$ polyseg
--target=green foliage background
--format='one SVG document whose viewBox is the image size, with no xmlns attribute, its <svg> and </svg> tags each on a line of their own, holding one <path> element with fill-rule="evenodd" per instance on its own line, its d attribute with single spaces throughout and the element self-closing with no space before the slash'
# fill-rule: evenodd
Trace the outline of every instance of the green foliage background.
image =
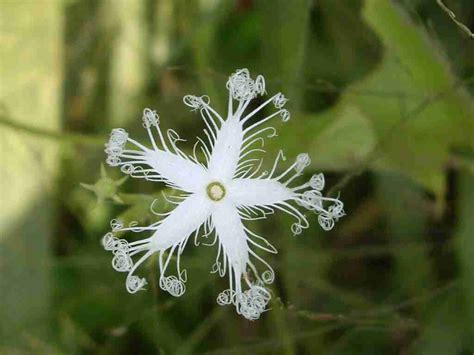
<svg viewBox="0 0 474 355">
<path fill-rule="evenodd" d="M 0 218 L 0 353 L 5 354 L 243 354 L 472 354 L 474 350 L 474 42 L 435 0 L 199 0 L 1 0 L 0 5 Z M 227 282 L 209 273 L 216 254 L 214 248 L 188 246 L 182 259 L 188 273 L 187 294 L 176 300 L 157 288 L 157 263 L 153 258 L 142 270 L 149 282 L 148 290 L 131 296 L 125 290 L 123 276 L 114 272 L 100 242 L 110 219 L 120 215 L 124 220 L 153 221 L 149 205 L 160 193 L 161 186 L 130 179 L 116 187 L 120 172 L 107 168 L 101 173 L 104 143 L 111 128 L 121 127 L 146 140 L 139 115 L 144 106 L 158 109 L 163 126 L 175 129 L 188 140 L 182 145 L 189 150 L 202 128 L 201 120 L 182 105 L 183 94 L 209 94 L 215 107 L 222 110 L 226 104 L 225 78 L 237 69 L 246 67 L 265 76 L 268 92 L 284 91 L 293 117 L 286 125 L 278 123 L 279 137 L 266 142 L 269 165 L 280 146 L 289 158 L 306 151 L 313 157 L 308 174 L 323 171 L 333 194 L 340 191 L 348 215 L 329 233 L 322 232 L 313 218 L 312 227 L 296 238 L 290 235 L 291 219 L 280 214 L 251 226 L 275 244 L 280 253 L 267 258 L 277 272 L 272 309 L 257 322 L 248 322 L 229 308 L 218 307 L 214 299 Z M 447 0 L 443 2 L 467 28 L 474 28 L 474 3 L 470 0 Z"/>
</svg>

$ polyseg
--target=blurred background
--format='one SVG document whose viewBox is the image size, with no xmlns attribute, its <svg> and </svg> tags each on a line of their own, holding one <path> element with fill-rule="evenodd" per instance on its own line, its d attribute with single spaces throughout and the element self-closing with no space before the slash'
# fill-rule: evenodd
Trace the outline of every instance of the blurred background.
<svg viewBox="0 0 474 355">
<path fill-rule="evenodd" d="M 474 29 L 474 3 L 470 0 L 269 0 L 0 0 L 0 354 L 444 354 L 472 354 L 474 350 L 474 41 L 468 28 Z M 266 166 L 270 166 L 280 146 L 291 161 L 300 152 L 309 152 L 313 161 L 306 174 L 325 172 L 328 187 L 344 201 L 347 214 L 330 233 L 321 231 L 313 215 L 310 228 L 296 238 L 290 233 L 291 219 L 281 213 L 249 226 L 279 248 L 279 254 L 264 256 L 276 270 L 271 310 L 254 323 L 237 316 L 233 308 L 217 306 L 216 297 L 228 282 L 209 272 L 215 258 L 216 248 L 188 246 L 181 261 L 188 270 L 187 293 L 178 300 L 157 288 L 158 274 L 155 257 L 140 269 L 149 282 L 147 291 L 132 295 L 126 293 L 123 276 L 111 269 L 111 257 L 99 243 L 112 218 L 155 222 L 149 208 L 163 186 L 130 178 L 120 186 L 115 182 L 124 176 L 116 169 L 101 166 L 105 159 L 104 146 L 111 128 L 123 127 L 144 143 L 147 139 L 140 120 L 143 107 L 158 109 L 163 127 L 176 129 L 188 141 L 181 144 L 188 152 L 203 128 L 202 120 L 181 103 L 184 94 L 209 95 L 218 111 L 226 109 L 226 78 L 238 68 L 249 68 L 252 75 L 264 74 L 268 93 L 285 92 L 292 117 L 286 124 L 276 123 L 280 137 L 266 141 Z"/>
</svg>

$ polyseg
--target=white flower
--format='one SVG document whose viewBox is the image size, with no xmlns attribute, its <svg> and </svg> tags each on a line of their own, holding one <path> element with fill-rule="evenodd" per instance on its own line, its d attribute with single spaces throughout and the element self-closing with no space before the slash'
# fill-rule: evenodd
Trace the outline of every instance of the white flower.
<svg viewBox="0 0 474 355">
<path fill-rule="evenodd" d="M 263 152 L 264 138 L 276 136 L 276 129 L 265 125 L 273 118 L 279 115 L 283 121 L 287 121 L 291 115 L 283 108 L 287 100 L 280 92 L 253 110 L 249 109 L 250 102 L 258 96 L 265 94 L 265 83 L 262 75 L 252 80 L 247 69 L 241 69 L 232 74 L 227 83 L 229 94 L 227 118 L 223 118 L 210 105 L 209 96 L 185 96 L 183 102 L 195 111 L 199 111 L 204 121 L 206 141 L 199 138 L 194 147 L 192 156 L 186 154 L 175 144 L 181 140 L 175 131 L 168 130 L 165 136 L 160 127 L 158 113 L 146 108 L 143 113 L 143 125 L 150 138 L 151 148 L 131 139 L 122 128 L 113 129 L 105 150 L 108 164 L 119 167 L 126 174 L 151 181 L 162 182 L 171 187 L 182 191 L 182 195 L 167 200 L 177 205 L 170 213 L 157 215 L 164 217 L 150 226 L 138 227 L 135 222 L 125 228 L 117 219 L 111 222 L 112 232 L 107 233 L 102 240 L 104 248 L 114 253 L 112 264 L 117 271 L 128 273 L 126 287 L 129 292 L 134 293 L 146 286 L 146 281 L 134 275 L 137 268 L 153 253 L 159 253 L 160 287 L 174 296 L 180 296 L 185 292 L 186 270 L 180 269 L 180 256 L 190 236 L 194 235 L 194 243 L 198 245 L 202 236 L 214 235 L 214 241 L 210 245 L 217 244 L 217 257 L 211 272 L 218 273 L 222 277 L 227 274 L 229 279 L 229 288 L 218 294 L 217 301 L 220 305 L 233 304 L 238 313 L 251 320 L 257 319 L 267 308 L 271 295 L 266 285 L 273 282 L 275 277 L 273 269 L 256 251 L 277 253 L 276 249 L 265 239 L 247 228 L 242 221 L 264 218 L 278 209 L 293 216 L 296 220 L 291 229 L 296 236 L 309 226 L 307 219 L 294 205 L 298 205 L 317 214 L 320 225 L 326 230 L 331 229 L 336 221 L 344 215 L 343 204 L 338 198 L 323 197 L 324 178 L 322 174 L 315 175 L 307 182 L 293 187 L 293 182 L 311 162 L 307 153 L 300 154 L 286 170 L 278 174 L 278 163 L 285 158 L 280 150 L 270 171 L 261 171 L 262 159 L 255 157 L 256 153 Z M 123 231 L 150 232 L 149 238 L 131 242 L 116 238 L 114 233 Z M 255 116 L 273 105 L 275 111 L 262 119 L 254 120 Z M 168 275 L 172 256 L 176 257 L 176 275 Z M 205 165 L 197 158 L 198 152 L 205 157 Z"/>
</svg>

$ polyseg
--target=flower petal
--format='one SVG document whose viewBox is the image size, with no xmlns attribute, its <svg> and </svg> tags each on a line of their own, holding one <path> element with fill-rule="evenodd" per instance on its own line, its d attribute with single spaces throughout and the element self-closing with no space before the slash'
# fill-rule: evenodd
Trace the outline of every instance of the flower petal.
<svg viewBox="0 0 474 355">
<path fill-rule="evenodd" d="M 201 166 L 176 154 L 175 154 L 161 150 L 149 150 L 146 154 L 146 161 L 155 171 L 158 174 L 172 185 L 177 187 L 182 190 L 190 192 L 199 192 L 204 191 L 205 185 L 208 180 L 206 170 Z"/>
<path fill-rule="evenodd" d="M 152 248 L 155 250 L 164 250 L 178 243 L 182 240 L 186 238 L 203 224 L 211 214 L 213 205 L 210 199 L 206 197 L 204 193 L 197 193 L 190 196 L 178 205 L 163 221 L 156 229 L 152 237 Z"/>
<path fill-rule="evenodd" d="M 237 208 L 230 203 L 220 203 L 212 213 L 212 221 L 216 231 L 217 235 L 225 253 L 236 275 L 240 275 L 245 272 L 246 266 L 249 260 L 247 237 L 240 217 Z"/>
<path fill-rule="evenodd" d="M 236 206 L 246 206 L 271 205 L 294 198 L 293 192 L 281 183 L 274 179 L 235 179 L 228 187 L 229 198 L 231 199 Z"/>
<path fill-rule="evenodd" d="M 108 156 L 106 161 L 111 166 L 119 166 L 122 172 L 136 178 L 144 178 L 149 181 L 163 182 L 173 187 L 189 192 L 198 192 L 202 190 L 206 181 L 207 172 L 205 167 L 193 161 L 176 146 L 177 134 L 168 132 L 169 140 L 172 150 L 169 149 L 164 140 L 160 129 L 158 125 L 155 126 L 159 134 L 163 149 L 159 148 L 151 132 L 151 126 L 148 120 L 144 125 L 148 132 L 153 148 L 151 149 L 130 138 L 127 132 L 121 128 L 113 129 L 105 150 Z"/>
<path fill-rule="evenodd" d="M 243 132 L 242 125 L 238 118 L 234 117 L 229 117 L 222 125 L 220 129 L 217 133 L 217 138 L 213 149 L 208 168 L 210 176 L 215 179 L 224 182 L 226 182 L 233 178 L 239 161 L 243 137 Z"/>
</svg>

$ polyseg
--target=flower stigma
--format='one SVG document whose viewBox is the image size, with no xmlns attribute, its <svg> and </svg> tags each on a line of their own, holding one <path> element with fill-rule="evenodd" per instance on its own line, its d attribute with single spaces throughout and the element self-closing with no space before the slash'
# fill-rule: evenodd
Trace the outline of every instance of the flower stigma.
<svg viewBox="0 0 474 355">
<path fill-rule="evenodd" d="M 208 196 L 211 200 L 216 201 L 216 202 L 221 200 L 225 197 L 226 191 L 223 185 L 219 182 L 211 182 L 207 187 L 207 192 Z"/>
</svg>

